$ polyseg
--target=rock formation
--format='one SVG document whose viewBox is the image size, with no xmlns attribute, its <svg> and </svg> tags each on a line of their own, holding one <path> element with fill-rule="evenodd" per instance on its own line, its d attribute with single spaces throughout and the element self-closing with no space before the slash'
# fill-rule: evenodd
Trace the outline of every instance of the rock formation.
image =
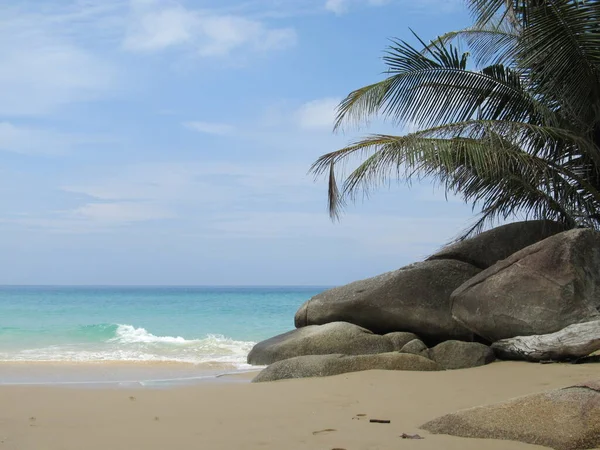
<svg viewBox="0 0 600 450">
<path fill-rule="evenodd" d="M 575 323 L 600 319 L 600 233 L 587 229 L 575 229 L 554 236 L 523 249 L 475 276 L 452 293 L 452 314 L 455 319 L 474 333 L 490 342 L 512 337 L 553 333 Z"/>
<path fill-rule="evenodd" d="M 422 425 L 423 429 L 435 434 L 445 434 L 462 437 L 488 439 L 498 439 L 511 440 L 548 447 L 558 450 L 580 450 L 600 447 L 600 383 L 597 381 L 519 398 L 503 403 L 469 409 L 446 415 Z"/>
<path fill-rule="evenodd" d="M 330 376 L 345 373 L 369 370 L 389 370 L 432 371 L 439 370 L 439 366 L 435 362 L 420 356 L 404 353 L 393 352 L 374 355 L 323 355 L 301 356 L 277 362 L 260 372 L 253 382 L 262 382 L 296 378 L 317 377 Z"/>
<path fill-rule="evenodd" d="M 451 260 L 436 260 L 413 264 L 395 271 L 326 291 L 314 297 L 304 304 L 296 314 L 295 321 L 296 326 L 318 325 L 338 321 L 353 323 L 380 334 L 398 331 L 413 332 L 426 341 L 440 342 L 449 339 L 472 340 L 473 334 L 453 319 L 451 313 L 450 295 L 455 289 L 478 273 L 480 269 L 463 262 Z"/>
</svg>

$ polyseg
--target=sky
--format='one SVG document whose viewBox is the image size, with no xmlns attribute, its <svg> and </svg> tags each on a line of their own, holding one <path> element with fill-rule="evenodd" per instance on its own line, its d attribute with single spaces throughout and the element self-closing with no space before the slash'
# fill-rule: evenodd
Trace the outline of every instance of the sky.
<svg viewBox="0 0 600 450">
<path fill-rule="evenodd" d="M 370 126 L 332 133 L 337 102 L 354 89 L 381 79 L 385 67 L 381 58 L 391 37 L 415 42 L 411 28 L 427 41 L 446 31 L 465 27 L 470 20 L 461 0 L 4 0 L 0 0 L 0 265 L 0 284 L 149 285 L 336 285 L 395 269 L 426 257 L 465 229 L 473 218 L 472 209 L 426 183 L 391 186 L 346 209 L 339 222 L 332 222 L 327 214 L 326 181 L 308 174 L 311 163 L 320 155 L 338 149 L 365 134 L 403 132 L 375 119 Z"/>
</svg>

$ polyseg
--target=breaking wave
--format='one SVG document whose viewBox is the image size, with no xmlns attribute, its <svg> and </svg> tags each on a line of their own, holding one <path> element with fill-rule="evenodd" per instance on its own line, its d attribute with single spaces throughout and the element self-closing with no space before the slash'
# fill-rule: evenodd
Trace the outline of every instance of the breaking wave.
<svg viewBox="0 0 600 450">
<path fill-rule="evenodd" d="M 248 341 L 238 341 L 222 335 L 210 334 L 198 339 L 186 339 L 180 336 L 158 336 L 141 327 L 125 324 L 98 324 L 85 326 L 66 332 L 58 339 L 59 343 L 52 345 L 28 345 L 26 349 L 0 350 L 0 361 L 91 362 L 111 361 L 146 362 L 177 362 L 220 366 L 229 366 L 233 368 L 246 368 L 246 357 L 255 343 Z M 15 330 L 4 329 L 3 333 L 16 333 Z M 54 341 L 46 336 L 45 343 Z M 38 336 L 44 335 L 40 332 Z"/>
</svg>

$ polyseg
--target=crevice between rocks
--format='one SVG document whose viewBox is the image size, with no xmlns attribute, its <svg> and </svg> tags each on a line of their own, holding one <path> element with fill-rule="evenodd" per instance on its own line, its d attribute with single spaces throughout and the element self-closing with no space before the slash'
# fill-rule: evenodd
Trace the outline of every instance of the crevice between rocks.
<svg viewBox="0 0 600 450">
<path fill-rule="evenodd" d="M 463 257 L 457 254 L 455 255 L 451 253 L 442 256 L 431 256 L 426 259 L 426 261 L 434 261 L 449 260 L 453 260 L 465 263 L 475 267 L 483 271 L 488 268 L 474 260 L 470 258 Z"/>
</svg>

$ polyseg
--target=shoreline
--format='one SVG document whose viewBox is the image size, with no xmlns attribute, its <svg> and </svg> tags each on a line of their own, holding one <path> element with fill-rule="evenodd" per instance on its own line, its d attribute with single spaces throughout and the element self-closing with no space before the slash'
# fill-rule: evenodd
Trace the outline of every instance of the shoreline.
<svg viewBox="0 0 600 450">
<path fill-rule="evenodd" d="M 508 400 L 515 397 L 567 386 L 600 377 L 600 366 L 596 364 L 583 365 L 559 364 L 551 365 L 511 362 L 499 362 L 478 368 L 439 372 L 368 371 L 328 377 L 263 383 L 204 383 L 160 389 L 86 387 L 79 389 L 55 386 L 0 386 L 0 402 L 11 407 L 0 409 L 0 441 L 3 450 L 91 450 L 143 448 L 147 450 L 205 448 L 213 450 L 240 449 L 250 450 L 271 449 L 310 450 L 314 449 L 381 450 L 404 448 L 463 450 L 511 450 L 542 449 L 536 446 L 508 441 L 470 439 L 428 434 L 418 426 L 441 415 L 462 409 Z M 405 442 L 400 438 L 401 433 L 419 434 L 424 440 Z M 371 424 L 370 418 L 391 420 L 391 424 Z"/>
<path fill-rule="evenodd" d="M 82 362 L 46 361 L 0 361 L 0 387 L 21 386 L 79 386 L 86 387 L 103 386 L 116 388 L 137 386 L 142 388 L 159 387 L 167 387 L 181 385 L 190 385 L 208 382 L 231 382 L 236 381 L 240 378 L 248 378 L 248 374 L 257 374 L 263 367 L 237 367 L 232 364 L 198 364 L 168 361 L 86 361 Z"/>
</svg>

